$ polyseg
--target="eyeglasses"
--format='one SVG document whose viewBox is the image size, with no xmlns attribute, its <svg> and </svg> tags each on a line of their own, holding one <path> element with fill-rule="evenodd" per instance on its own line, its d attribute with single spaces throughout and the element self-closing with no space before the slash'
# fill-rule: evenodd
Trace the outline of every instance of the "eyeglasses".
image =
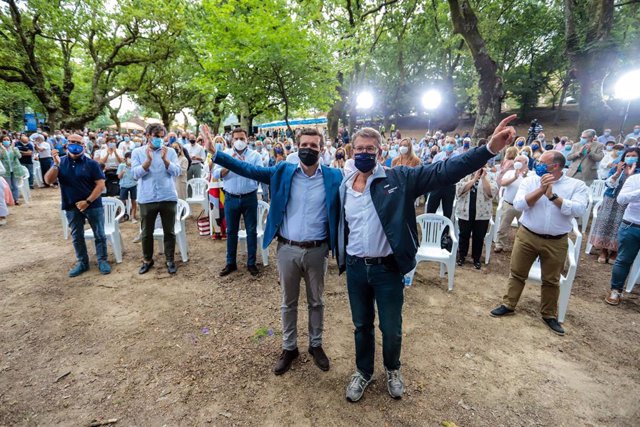
<svg viewBox="0 0 640 427">
<path fill-rule="evenodd" d="M 378 150 L 379 149 L 375 146 L 356 146 L 358 147 L 354 147 L 354 152 L 357 153 L 363 153 L 365 152 L 369 154 L 376 154 Z"/>
</svg>

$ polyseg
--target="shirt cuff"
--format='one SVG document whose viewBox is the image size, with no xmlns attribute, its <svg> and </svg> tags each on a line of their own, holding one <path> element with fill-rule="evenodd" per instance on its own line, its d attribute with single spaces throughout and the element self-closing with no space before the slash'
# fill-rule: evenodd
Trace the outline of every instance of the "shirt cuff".
<svg viewBox="0 0 640 427">
<path fill-rule="evenodd" d="M 561 207 L 561 213 L 566 216 L 572 216 L 573 201 L 567 199 L 563 199 Z"/>
<path fill-rule="evenodd" d="M 489 148 L 489 144 L 490 140 L 485 146 L 487 150 L 492 156 L 496 156 L 498 154 L 497 152 L 495 153 Z"/>
</svg>

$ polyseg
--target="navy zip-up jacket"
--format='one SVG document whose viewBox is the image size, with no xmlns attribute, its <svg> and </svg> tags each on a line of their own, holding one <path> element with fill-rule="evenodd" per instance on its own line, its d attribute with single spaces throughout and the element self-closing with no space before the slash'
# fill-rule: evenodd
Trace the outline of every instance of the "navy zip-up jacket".
<svg viewBox="0 0 640 427">
<path fill-rule="evenodd" d="M 393 253 L 394 258 L 401 273 L 406 274 L 415 268 L 416 264 L 415 258 L 420 241 L 418 237 L 414 203 L 416 198 L 430 191 L 454 184 L 467 175 L 476 171 L 485 165 L 494 155 L 485 146 L 472 149 L 461 155 L 436 163 L 413 168 L 401 166 L 386 170 L 377 165 L 370 187 L 372 200 Z M 350 177 L 345 177 L 340 187 L 340 220 L 338 230 L 338 262 L 340 274 L 346 269 L 346 249 L 348 238 L 348 225 L 345 219 L 346 183 Z"/>
</svg>

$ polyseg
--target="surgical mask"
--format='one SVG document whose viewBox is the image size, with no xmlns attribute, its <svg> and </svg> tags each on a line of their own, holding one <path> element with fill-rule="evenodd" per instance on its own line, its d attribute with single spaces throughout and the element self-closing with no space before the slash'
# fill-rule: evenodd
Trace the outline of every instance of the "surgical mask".
<svg viewBox="0 0 640 427">
<path fill-rule="evenodd" d="M 115 143 L 109 143 L 108 146 L 110 148 L 115 148 Z"/>
<path fill-rule="evenodd" d="M 312 166 L 318 162 L 319 152 L 310 148 L 301 148 L 299 151 L 299 158 L 302 163 L 307 166 Z"/>
<path fill-rule="evenodd" d="M 527 151 L 523 151 L 521 154 L 527 157 L 529 157 L 529 152 Z"/>
<path fill-rule="evenodd" d="M 163 141 L 161 137 L 153 137 L 151 141 L 152 147 L 157 150 L 157 149 L 161 148 Z"/>
<path fill-rule="evenodd" d="M 534 151 L 538 149 L 539 149 L 539 145 L 538 144 L 533 144 L 531 147 L 533 151 L 534 149 Z"/>
<path fill-rule="evenodd" d="M 404 154 L 403 155 L 408 153 L 409 149 L 408 147 L 404 146 L 400 147 L 399 150 L 400 154 Z"/>
<path fill-rule="evenodd" d="M 431 147 L 435 144 L 433 142 L 429 142 L 428 145 L 428 147 Z"/>
<path fill-rule="evenodd" d="M 73 143 L 68 146 L 68 149 L 69 153 L 76 155 L 80 155 L 84 151 L 84 147 L 82 145 Z"/>
<path fill-rule="evenodd" d="M 572 147 L 572 145 L 571 144 L 567 144 L 566 146 L 565 144 L 565 151 L 571 151 Z"/>
<path fill-rule="evenodd" d="M 263 150 L 263 146 L 262 145 L 258 145 L 257 147 L 256 145 L 256 149 L 259 153 L 260 152 Z"/>
<path fill-rule="evenodd" d="M 521 147 L 524 146 L 524 141 L 520 140 L 522 141 L 518 141 L 517 144 L 517 146 Z"/>
<path fill-rule="evenodd" d="M 580 140 L 580 144 L 582 145 L 586 145 L 587 143 L 587 138 L 585 138 L 581 137 Z"/>
<path fill-rule="evenodd" d="M 125 137 L 123 138 L 125 142 L 129 142 L 130 141 L 130 137 Z"/>
<path fill-rule="evenodd" d="M 607 137 L 611 135 L 611 132 L 607 132 L 609 131 L 605 132 L 604 131 L 604 136 Z"/>
<path fill-rule="evenodd" d="M 175 141 L 176 143 L 177 138 L 172 136 L 172 137 L 169 138 L 169 141 L 172 145 Z"/>
<path fill-rule="evenodd" d="M 394 150 L 398 151 L 399 149 L 399 145 L 397 144 L 393 146 Z"/>
<path fill-rule="evenodd" d="M 454 148 L 455 147 L 451 144 L 447 144 L 449 145 L 446 145 L 445 150 L 448 152 L 453 152 Z"/>
<path fill-rule="evenodd" d="M 354 155 L 354 162 L 355 166 L 359 171 L 363 173 L 367 173 L 371 171 L 376 165 L 376 154 L 371 154 L 366 152 L 364 153 L 358 153 Z"/>
<path fill-rule="evenodd" d="M 606 145 L 606 149 L 607 151 L 611 151 L 613 150 L 613 146 L 608 145 L 607 147 Z"/>
<path fill-rule="evenodd" d="M 548 173 L 548 168 L 547 164 L 543 163 L 537 163 L 535 166 L 535 168 L 536 174 L 540 177 Z"/>
<path fill-rule="evenodd" d="M 271 150 L 272 149 L 272 145 L 270 144 L 268 144 L 267 147 L 268 150 Z"/>
<path fill-rule="evenodd" d="M 235 141 L 234 139 L 234 147 L 236 151 L 242 151 L 246 149 L 247 145 L 245 141 L 240 139 L 236 139 Z"/>
<path fill-rule="evenodd" d="M 514 168 L 515 170 L 519 170 L 523 168 L 524 166 L 525 165 L 521 162 L 518 161 L 514 163 Z"/>
<path fill-rule="evenodd" d="M 630 165 L 637 164 L 638 160 L 638 158 L 636 157 L 628 157 L 628 155 L 625 159 L 625 163 L 628 165 Z"/>
<path fill-rule="evenodd" d="M 640 134 L 640 128 L 634 128 L 633 134 L 634 133 L 636 135 Z"/>
<path fill-rule="evenodd" d="M 382 157 L 386 157 L 388 155 L 388 151 L 386 150 L 382 150 Z"/>
<path fill-rule="evenodd" d="M 5 140 L 2 141 L 3 146 L 8 147 L 12 144 L 10 143 L 12 142 Z"/>
</svg>

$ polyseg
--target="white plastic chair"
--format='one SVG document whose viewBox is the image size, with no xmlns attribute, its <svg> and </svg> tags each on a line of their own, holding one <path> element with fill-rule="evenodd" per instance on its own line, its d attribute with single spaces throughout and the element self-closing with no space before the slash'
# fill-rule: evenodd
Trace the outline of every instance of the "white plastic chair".
<svg viewBox="0 0 640 427">
<path fill-rule="evenodd" d="M 269 253 L 268 248 L 264 249 L 263 244 L 264 231 L 266 222 L 266 218 L 270 207 L 269 204 L 261 200 L 258 201 L 257 220 L 257 248 L 261 251 L 263 266 L 268 266 L 269 259 L 268 258 Z M 238 230 L 238 239 L 243 242 L 246 252 L 248 252 L 247 239 L 247 233 L 245 229 Z"/>
<path fill-rule="evenodd" d="M 69 232 L 68 219 L 67 221 L 66 213 L 64 210 L 60 210 L 60 215 L 62 224 L 63 236 L 65 240 L 68 240 Z"/>
<path fill-rule="evenodd" d="M 485 260 L 485 264 L 489 264 L 491 253 L 491 249 L 495 233 L 498 227 L 494 221 L 493 216 L 489 221 L 489 227 L 484 239 Z"/>
<path fill-rule="evenodd" d="M 190 188 L 191 190 L 191 197 L 187 197 L 186 202 L 190 205 L 195 204 L 200 205 L 203 210 L 208 213 L 209 209 L 208 196 L 208 192 L 209 184 L 206 179 L 200 178 L 191 178 L 187 183 L 187 196 L 189 193 Z"/>
<path fill-rule="evenodd" d="M 417 266 L 405 276 L 408 278 L 408 286 L 412 283 L 414 275 L 419 263 L 423 261 L 431 261 L 440 263 L 440 277 L 443 278 L 445 274 L 445 267 L 448 274 L 448 290 L 453 291 L 456 256 L 458 249 L 458 239 L 454 230 L 454 226 L 451 220 L 441 215 L 433 214 L 422 214 L 416 218 L 421 230 L 421 241 L 416 256 Z M 446 227 L 449 227 L 449 234 L 452 241 L 452 251 L 441 248 L 441 237 Z"/>
<path fill-rule="evenodd" d="M 588 240 L 586 244 L 585 253 L 585 254 L 589 255 L 590 254 L 593 247 L 591 243 L 591 239 L 593 234 L 593 227 L 597 220 L 598 216 L 598 212 L 603 202 L 604 201 L 600 200 L 593 206 L 592 215 L 592 226 L 589 232 Z"/>
<path fill-rule="evenodd" d="M 33 168 L 34 184 L 39 187 L 43 187 L 44 186 L 44 182 L 43 178 L 40 164 L 38 160 L 33 160 Z"/>
<path fill-rule="evenodd" d="M 626 290 L 627 293 L 631 293 L 635 285 L 640 282 L 640 251 L 633 262 L 627 281 Z"/>
<path fill-rule="evenodd" d="M 174 228 L 175 237 L 181 254 L 181 258 L 183 262 L 188 262 L 188 244 L 186 234 L 186 219 L 190 214 L 190 206 L 186 201 L 179 199 L 177 202 L 177 207 Z M 163 255 L 164 247 L 164 235 L 161 223 L 154 229 L 153 236 L 154 240 L 159 240 L 159 253 Z"/>
<path fill-rule="evenodd" d="M 503 196 L 504 192 L 504 187 L 500 187 L 498 195 L 499 201 L 497 206 L 495 219 L 491 237 L 493 242 L 496 243 L 498 242 L 498 237 L 497 232 L 501 224 L 502 218 L 502 211 L 504 204 Z M 517 228 L 519 225 L 518 219 L 514 218 L 510 226 Z"/>
<path fill-rule="evenodd" d="M 589 190 L 588 199 L 588 204 L 582 217 L 579 218 L 581 226 L 582 233 L 586 232 L 587 225 L 588 225 L 591 214 L 591 212 L 594 202 L 593 197 L 590 191 Z"/>
<path fill-rule="evenodd" d="M 582 240 L 582 234 L 575 219 L 573 219 L 573 232 L 575 236 L 575 243 L 570 237 L 568 240 L 567 258 L 569 265 L 566 275 L 561 274 L 560 281 L 560 293 L 558 303 L 558 322 L 563 323 L 568 309 L 569 300 L 579 261 L 579 256 Z M 540 260 L 538 257 L 529 271 L 528 280 L 538 284 L 542 284 L 541 275 L 542 277 Z"/>
<path fill-rule="evenodd" d="M 593 203 L 595 204 L 603 200 L 605 190 L 606 192 L 605 180 L 594 180 L 590 186 L 589 190 L 592 196 Z"/>
<path fill-rule="evenodd" d="M 21 179 L 20 185 L 19 186 L 19 190 L 24 200 L 25 204 L 29 204 L 31 200 L 30 193 L 29 181 L 29 177 L 30 175 L 28 170 L 25 166 L 21 166 L 24 172 L 24 176 Z"/>
<path fill-rule="evenodd" d="M 123 245 L 123 240 L 120 232 L 119 221 L 124 215 L 126 213 L 126 209 L 124 205 L 119 199 L 110 197 L 103 197 L 102 200 L 105 218 L 104 227 L 104 231 L 108 241 L 111 245 L 113 250 L 116 263 L 122 263 Z M 93 230 L 90 228 L 85 229 L 84 236 L 85 240 L 94 240 Z"/>
</svg>

